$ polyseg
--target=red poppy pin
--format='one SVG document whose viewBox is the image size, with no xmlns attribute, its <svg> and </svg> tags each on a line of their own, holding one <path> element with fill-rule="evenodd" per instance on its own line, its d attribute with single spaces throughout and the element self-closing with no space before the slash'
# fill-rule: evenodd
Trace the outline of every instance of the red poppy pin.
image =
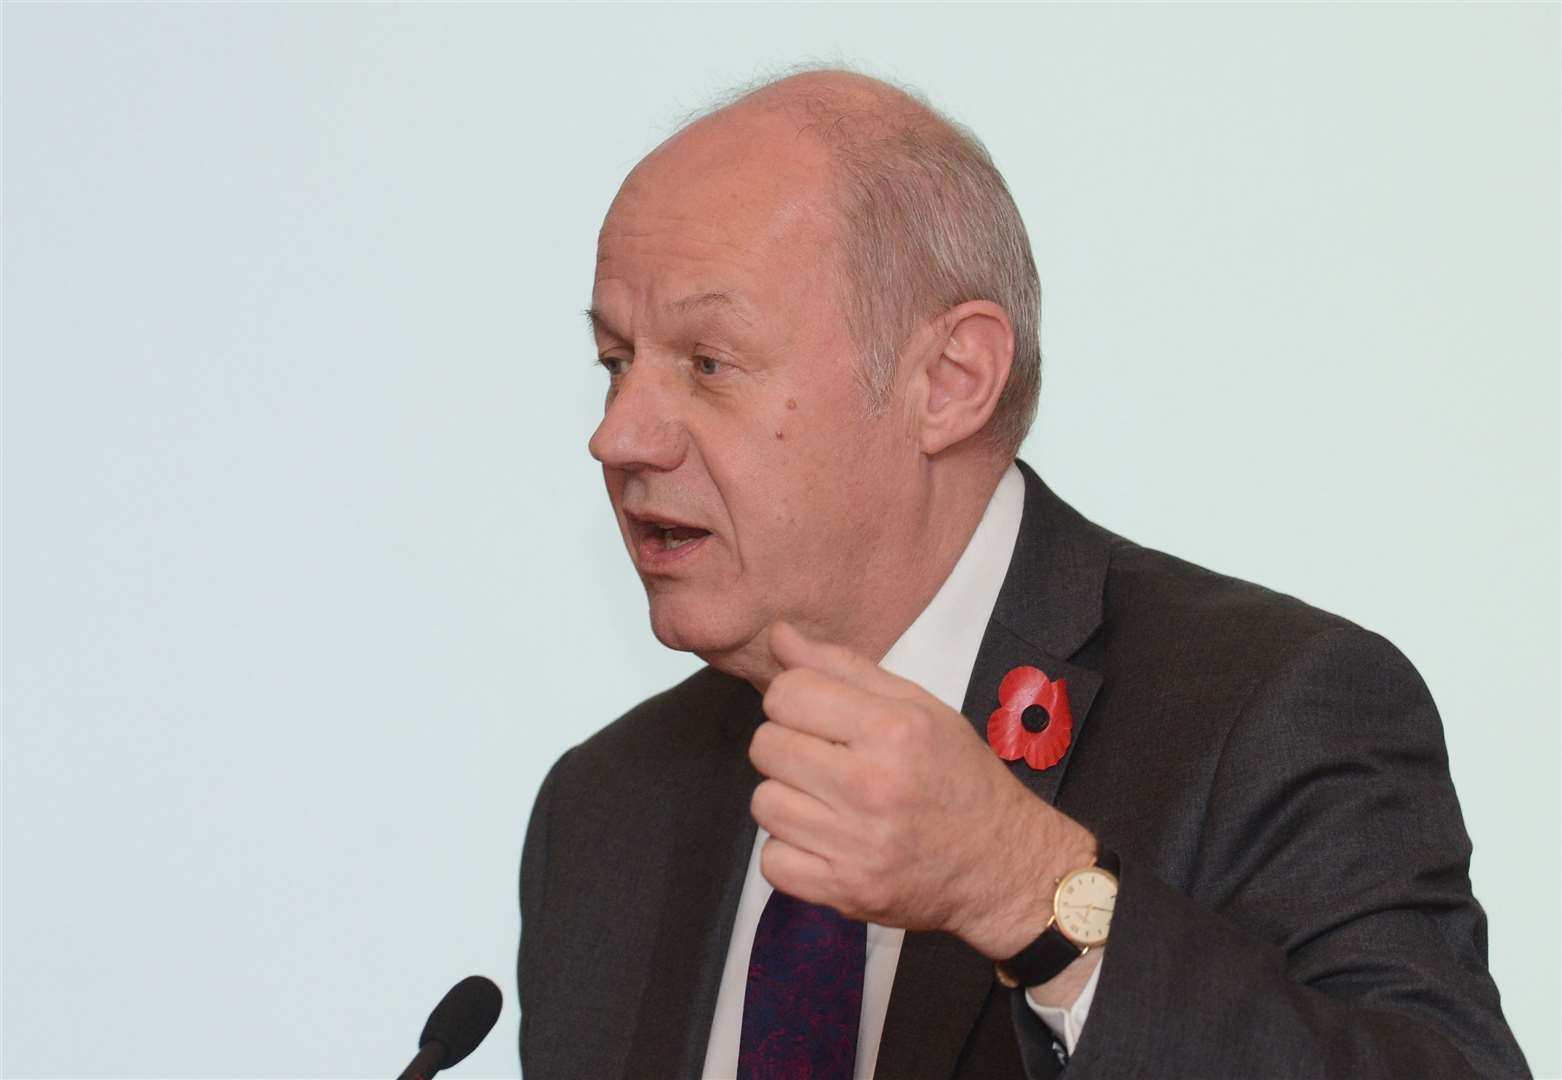
<svg viewBox="0 0 1562 1080">
<path fill-rule="evenodd" d="M 998 689 L 999 707 L 988 720 L 987 737 L 990 745 L 1003 760 L 1012 761 L 1023 757 L 1029 767 L 1039 771 L 1058 764 L 1071 744 L 1072 722 L 1065 680 L 1052 681 L 1039 669 L 1027 666 L 1013 668 L 1004 678 Z M 1033 732 L 1024 727 L 1023 716 L 1027 708 L 1038 705 L 1046 710 L 1049 720 L 1042 730 Z"/>
</svg>

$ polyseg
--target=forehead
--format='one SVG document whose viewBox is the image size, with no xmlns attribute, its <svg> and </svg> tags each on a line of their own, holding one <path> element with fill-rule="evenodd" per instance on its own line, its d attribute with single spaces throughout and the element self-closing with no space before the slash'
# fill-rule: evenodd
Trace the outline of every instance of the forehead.
<svg viewBox="0 0 1562 1080">
<path fill-rule="evenodd" d="M 612 204 L 599 236 L 593 305 L 688 316 L 740 312 L 744 302 L 756 308 L 787 307 L 830 286 L 833 264 L 834 209 L 824 155 L 813 141 L 777 124 L 703 121 L 658 149 L 632 172 Z M 733 298 L 737 303 L 708 299 L 718 295 Z"/>
</svg>

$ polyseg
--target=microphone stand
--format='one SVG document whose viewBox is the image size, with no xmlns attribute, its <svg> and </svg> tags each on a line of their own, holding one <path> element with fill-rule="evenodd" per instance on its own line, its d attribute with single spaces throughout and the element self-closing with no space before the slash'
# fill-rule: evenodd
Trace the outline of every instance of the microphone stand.
<svg viewBox="0 0 1562 1080">
<path fill-rule="evenodd" d="M 421 1047 L 417 1054 L 396 1080 L 429 1080 L 443 1067 L 446 1056 L 446 1047 L 439 1040 L 430 1040 Z"/>
</svg>

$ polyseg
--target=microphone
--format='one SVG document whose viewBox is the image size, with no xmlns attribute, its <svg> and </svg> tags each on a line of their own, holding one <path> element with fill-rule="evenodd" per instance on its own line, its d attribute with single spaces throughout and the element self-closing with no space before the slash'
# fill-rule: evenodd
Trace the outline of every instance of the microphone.
<svg viewBox="0 0 1562 1080">
<path fill-rule="evenodd" d="M 496 1023 L 501 1011 L 502 995 L 495 983 L 481 975 L 471 975 L 452 987 L 430 1014 L 419 1039 L 419 1051 L 397 1080 L 427 1080 L 440 1070 L 457 1064 L 474 1050 Z"/>
</svg>

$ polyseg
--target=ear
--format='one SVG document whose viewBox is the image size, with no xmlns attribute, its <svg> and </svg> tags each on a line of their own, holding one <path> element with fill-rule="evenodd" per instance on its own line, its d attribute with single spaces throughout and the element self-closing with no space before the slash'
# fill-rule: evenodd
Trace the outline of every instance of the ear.
<svg viewBox="0 0 1562 1080">
<path fill-rule="evenodd" d="M 930 325 L 931 336 L 914 377 L 925 392 L 912 397 L 920 406 L 916 417 L 921 451 L 934 455 L 979 433 L 989 421 L 1009 376 L 1013 353 L 1013 325 L 1003 307 L 990 301 L 974 300 L 955 306 Z"/>
</svg>

